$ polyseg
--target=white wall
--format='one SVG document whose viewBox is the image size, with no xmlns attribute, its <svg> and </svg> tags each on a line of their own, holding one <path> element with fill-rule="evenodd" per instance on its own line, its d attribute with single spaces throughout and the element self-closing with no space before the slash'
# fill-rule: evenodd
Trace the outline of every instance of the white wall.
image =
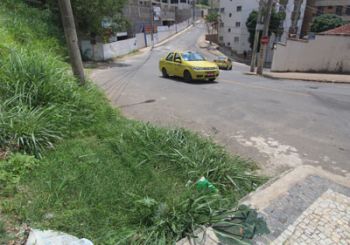
<svg viewBox="0 0 350 245">
<path fill-rule="evenodd" d="M 137 49 L 136 37 L 124 40 L 115 42 L 104 44 L 103 45 L 104 60 L 109 59 L 127 54 Z"/>
<path fill-rule="evenodd" d="M 318 35 L 315 40 L 306 41 L 294 40 L 288 40 L 286 44 L 278 44 L 274 54 L 271 70 L 279 72 L 287 71 L 314 72 L 339 72 L 350 73 L 350 36 L 337 36 L 323 35 L 325 36 Z"/>
<path fill-rule="evenodd" d="M 96 61 L 105 60 L 113 58 L 127 54 L 133 51 L 147 46 L 151 46 L 152 42 L 151 35 L 147 33 L 146 37 L 144 33 L 137 33 L 134 38 L 103 44 L 98 42 L 96 45 L 91 45 L 90 41 L 84 40 L 80 42 L 80 46 L 82 54 L 85 57 Z M 158 32 L 154 34 L 154 45 L 185 29 L 192 23 L 192 18 L 188 20 L 177 24 L 172 26 L 158 26 Z"/>
</svg>

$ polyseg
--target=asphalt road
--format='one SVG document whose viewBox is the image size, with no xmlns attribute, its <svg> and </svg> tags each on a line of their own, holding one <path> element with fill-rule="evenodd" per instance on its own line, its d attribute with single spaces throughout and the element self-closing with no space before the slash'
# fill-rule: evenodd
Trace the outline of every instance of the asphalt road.
<svg viewBox="0 0 350 245">
<path fill-rule="evenodd" d="M 273 175 L 288 168 L 304 164 L 319 166 L 330 171 L 350 177 L 350 86 L 345 84 L 331 84 L 310 82 L 275 80 L 244 74 L 248 70 L 247 66 L 235 63 L 232 71 L 222 71 L 216 83 L 201 82 L 195 83 L 186 83 L 177 79 L 168 79 L 162 78 L 158 66 L 158 60 L 171 50 L 197 50 L 210 59 L 214 58 L 206 50 L 198 47 L 197 42 L 200 36 L 205 33 L 204 25 L 199 24 L 163 45 L 150 51 L 119 60 L 109 66 L 94 70 L 92 78 L 106 93 L 113 104 L 119 107 L 127 117 L 154 123 L 158 125 L 176 127 L 185 127 L 196 131 L 205 136 L 209 136 L 233 153 L 256 161 L 264 170 L 265 174 Z"/>
</svg>

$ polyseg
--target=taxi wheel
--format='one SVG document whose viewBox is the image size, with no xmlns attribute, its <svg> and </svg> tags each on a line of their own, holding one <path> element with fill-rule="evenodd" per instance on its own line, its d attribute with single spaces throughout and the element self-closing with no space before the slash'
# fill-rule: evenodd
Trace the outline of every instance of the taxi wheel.
<svg viewBox="0 0 350 245">
<path fill-rule="evenodd" d="M 215 80 L 215 78 L 210 78 L 209 80 L 210 82 L 214 82 Z"/>
<path fill-rule="evenodd" d="M 184 71 L 184 80 L 187 82 L 191 82 L 192 81 L 192 77 L 189 71 L 185 70 L 187 71 Z"/>
<path fill-rule="evenodd" d="M 169 76 L 165 68 L 162 68 L 162 76 L 166 78 L 170 77 Z"/>
</svg>

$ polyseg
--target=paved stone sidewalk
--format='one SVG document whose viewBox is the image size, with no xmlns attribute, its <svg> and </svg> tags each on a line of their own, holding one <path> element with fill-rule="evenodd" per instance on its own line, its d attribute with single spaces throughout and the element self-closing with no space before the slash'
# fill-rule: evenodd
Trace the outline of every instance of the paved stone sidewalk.
<svg viewBox="0 0 350 245">
<path fill-rule="evenodd" d="M 251 243 L 259 245 L 265 244 L 282 245 L 295 245 L 312 244 L 317 245 L 340 244 L 350 244 L 350 179 L 345 177 L 332 174 L 321 169 L 309 166 L 301 166 L 268 183 L 261 188 L 244 199 L 241 203 L 245 204 L 257 209 L 260 216 L 264 218 L 271 233 L 256 237 Z M 235 243 L 229 243 L 218 238 L 213 230 L 209 229 L 203 239 L 200 235 L 201 240 L 191 241 L 183 240 L 177 244 L 184 245 L 194 244 L 203 245 L 229 245 Z"/>
<path fill-rule="evenodd" d="M 280 235 L 277 239 L 272 242 L 273 245 L 284 244 L 325 244 L 329 245 L 334 244 L 350 244 L 350 198 L 337 192 L 330 190 L 328 190 L 311 205 L 307 210 L 303 212 L 301 216 Z"/>
</svg>

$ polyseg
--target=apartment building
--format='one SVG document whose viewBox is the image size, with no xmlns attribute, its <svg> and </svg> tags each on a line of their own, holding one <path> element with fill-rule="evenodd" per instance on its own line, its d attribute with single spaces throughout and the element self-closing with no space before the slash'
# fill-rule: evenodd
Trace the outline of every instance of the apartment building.
<svg viewBox="0 0 350 245">
<path fill-rule="evenodd" d="M 219 43 L 224 46 L 230 48 L 234 51 L 239 54 L 250 51 L 250 45 L 248 40 L 249 36 L 249 33 L 246 26 L 246 21 L 253 10 L 258 10 L 259 6 L 259 1 L 255 0 L 220 0 L 220 6 L 219 10 L 220 16 L 220 21 L 218 31 L 218 35 Z"/>
<path fill-rule="evenodd" d="M 349 22 L 350 20 L 350 0 L 307 0 L 307 4 L 305 12 L 304 19 L 302 27 L 301 36 L 302 37 L 308 34 L 310 30 L 313 19 L 317 16 L 324 14 L 335 14 L 339 16 L 345 21 Z"/>
<path fill-rule="evenodd" d="M 339 16 L 345 21 L 350 21 L 350 0 L 315 0 L 314 13 L 315 16 L 323 14 L 335 14 Z"/>
</svg>

